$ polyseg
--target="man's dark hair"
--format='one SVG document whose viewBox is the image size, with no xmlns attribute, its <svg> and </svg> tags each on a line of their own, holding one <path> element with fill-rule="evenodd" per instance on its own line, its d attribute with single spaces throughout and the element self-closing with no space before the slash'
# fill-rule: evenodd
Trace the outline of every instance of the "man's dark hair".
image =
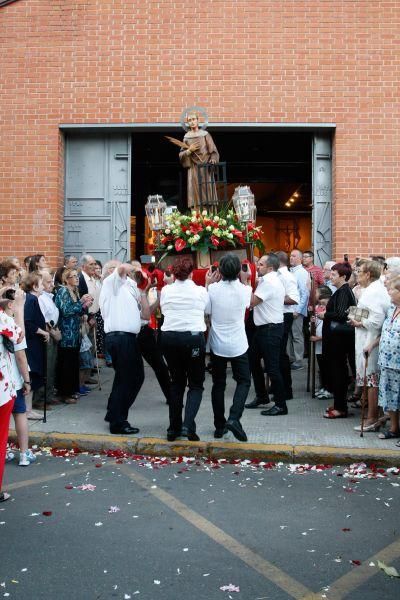
<svg viewBox="0 0 400 600">
<path fill-rule="evenodd" d="M 328 286 L 322 285 L 317 288 L 319 299 L 320 300 L 325 299 L 329 299 L 332 295 L 332 291 Z"/>
<path fill-rule="evenodd" d="M 312 250 L 306 250 L 305 252 L 304 250 L 303 257 L 307 255 L 313 259 L 314 261 L 314 254 Z"/>
<path fill-rule="evenodd" d="M 286 252 L 282 251 L 278 251 L 275 253 L 281 265 L 286 266 L 288 265 L 288 256 Z"/>
<path fill-rule="evenodd" d="M 267 254 L 267 258 L 266 265 L 273 268 L 274 271 L 278 271 L 280 264 L 280 262 L 276 254 L 272 253 L 268 253 L 270 254 Z"/>
<path fill-rule="evenodd" d="M 232 281 L 236 280 L 238 278 L 241 268 L 241 264 L 239 258 L 234 254 L 229 253 L 221 258 L 219 266 L 219 270 L 222 276 L 223 280 Z"/>
</svg>

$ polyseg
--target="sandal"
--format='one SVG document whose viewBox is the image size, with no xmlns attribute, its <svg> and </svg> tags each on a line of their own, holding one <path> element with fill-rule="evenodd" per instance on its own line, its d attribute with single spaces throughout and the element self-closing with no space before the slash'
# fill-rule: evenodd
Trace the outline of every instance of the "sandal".
<svg viewBox="0 0 400 600">
<path fill-rule="evenodd" d="M 378 438 L 381 439 L 395 439 L 400 438 L 400 432 L 393 432 L 390 430 L 386 430 L 378 435 Z"/>
<path fill-rule="evenodd" d="M 334 410 L 329 411 L 324 414 L 323 417 L 328 419 L 332 419 L 347 418 L 349 414 L 340 412 L 334 409 Z"/>
<path fill-rule="evenodd" d="M 72 396 L 70 397 L 68 397 L 63 400 L 64 403 L 69 405 L 70 404 L 76 404 L 78 400 L 77 399 L 76 397 Z"/>
<path fill-rule="evenodd" d="M 0 495 L 0 502 L 4 502 L 8 500 L 11 496 L 11 495 L 6 492 L 1 492 Z"/>
</svg>

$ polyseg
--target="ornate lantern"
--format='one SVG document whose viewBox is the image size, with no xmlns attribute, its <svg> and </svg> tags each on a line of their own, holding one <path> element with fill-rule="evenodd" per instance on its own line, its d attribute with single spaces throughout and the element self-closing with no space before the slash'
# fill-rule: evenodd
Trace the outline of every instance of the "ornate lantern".
<svg viewBox="0 0 400 600">
<path fill-rule="evenodd" d="M 145 206 L 145 210 L 149 225 L 150 229 L 157 232 L 161 230 L 166 227 L 165 218 L 165 214 L 167 206 L 161 195 L 149 195 L 147 199 L 147 203 Z"/>
<path fill-rule="evenodd" d="M 240 222 L 247 223 L 251 222 L 255 222 L 256 214 L 256 208 L 255 204 L 254 195 L 251 191 L 250 186 L 239 186 L 235 188 L 235 190 L 232 199 L 235 211 Z"/>
</svg>

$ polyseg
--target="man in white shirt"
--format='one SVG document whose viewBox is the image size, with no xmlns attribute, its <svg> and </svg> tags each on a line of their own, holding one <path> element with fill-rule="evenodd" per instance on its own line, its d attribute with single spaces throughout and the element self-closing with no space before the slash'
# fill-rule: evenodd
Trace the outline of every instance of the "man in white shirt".
<svg viewBox="0 0 400 600">
<path fill-rule="evenodd" d="M 233 254 L 228 254 L 221 259 L 218 271 L 213 274 L 210 270 L 206 277 L 206 281 L 209 285 L 209 302 L 205 311 L 211 315 L 210 343 L 213 385 L 211 394 L 215 429 L 214 438 L 221 438 L 226 430 L 231 431 L 236 438 L 241 441 L 247 441 L 247 437 L 241 425 L 240 420 L 251 383 L 248 356 L 248 345 L 244 321 L 246 309 L 250 307 L 252 292 L 251 287 L 242 284 L 239 279 L 241 264 L 239 258 Z M 236 382 L 236 387 L 227 422 L 225 418 L 224 392 L 226 385 L 226 370 L 228 361 L 231 362 L 233 377 Z M 220 273 L 222 280 L 217 281 Z"/>
<path fill-rule="evenodd" d="M 283 323 L 284 319 L 283 314 L 285 294 L 285 288 L 278 274 L 279 260 L 275 254 L 271 253 L 260 258 L 257 266 L 259 278 L 257 287 L 253 295 L 252 302 L 254 309 L 254 322 L 256 329 L 250 349 L 251 356 L 250 363 L 257 398 L 265 398 L 267 395 L 264 372 L 259 365 L 259 356 L 263 358 L 265 370 L 271 381 L 274 391 L 274 399 L 275 405 L 271 408 L 260 412 L 264 416 L 279 416 L 287 414 L 284 385 L 280 369 L 280 360 L 281 346 L 284 328 Z"/>
<path fill-rule="evenodd" d="M 309 274 L 302 264 L 303 254 L 299 249 L 293 249 L 290 255 L 290 259 L 291 271 L 296 278 L 300 297 L 299 302 L 296 308 L 293 312 L 293 323 L 288 342 L 288 351 L 291 363 L 292 370 L 298 370 L 303 368 L 304 346 L 303 321 L 308 314 L 308 302 L 310 291 L 310 278 Z"/>
<path fill-rule="evenodd" d="M 128 421 L 128 413 L 139 392 L 144 380 L 144 370 L 142 357 L 138 346 L 137 335 L 140 330 L 140 319 L 150 319 L 150 310 L 147 298 L 147 288 L 140 293 L 136 284 L 130 277 L 135 268 L 129 264 L 122 264 L 117 267 L 111 275 L 104 280 L 100 296 L 100 308 L 104 321 L 107 349 L 111 356 L 115 374 L 113 385 L 109 398 L 105 420 L 110 422 L 110 432 L 117 434 L 138 434 L 139 429 L 131 426 Z"/>
</svg>

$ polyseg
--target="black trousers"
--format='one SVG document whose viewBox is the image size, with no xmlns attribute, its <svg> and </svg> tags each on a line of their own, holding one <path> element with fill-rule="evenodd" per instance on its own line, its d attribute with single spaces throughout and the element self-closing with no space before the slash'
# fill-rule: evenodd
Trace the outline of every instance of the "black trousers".
<svg viewBox="0 0 400 600">
<path fill-rule="evenodd" d="M 56 371 L 56 386 L 58 395 L 63 396 L 71 396 L 79 391 L 79 347 L 63 347 L 59 346 L 58 351 L 58 357 Z"/>
<path fill-rule="evenodd" d="M 330 389 L 334 396 L 334 409 L 347 414 L 347 395 L 349 380 L 349 371 L 348 366 L 355 363 L 355 340 L 354 332 L 348 333 L 340 333 L 332 332 L 329 341 L 329 353 L 328 351 Z"/>
<path fill-rule="evenodd" d="M 129 333 L 111 332 L 106 335 L 107 350 L 111 356 L 115 374 L 112 389 L 109 397 L 107 411 L 107 418 L 112 426 L 120 427 L 127 423 L 129 409 L 134 402 L 141 388 L 144 381 L 144 373 L 143 360 L 140 351 L 136 335 Z"/>
<path fill-rule="evenodd" d="M 257 326 L 250 350 L 250 353 L 253 358 L 250 362 L 255 390 L 257 398 L 265 398 L 267 394 L 264 372 L 262 368 L 258 368 L 258 357 L 262 358 L 264 362 L 265 370 L 271 380 L 271 384 L 274 390 L 274 396 L 275 404 L 281 408 L 286 408 L 285 391 L 282 377 L 280 369 L 280 363 L 281 347 L 284 329 L 283 324 L 269 324 L 267 325 Z"/>
<path fill-rule="evenodd" d="M 183 425 L 191 432 L 196 432 L 195 418 L 198 412 L 202 398 L 205 375 L 205 338 L 202 332 L 168 332 L 162 331 L 161 345 L 171 376 L 171 393 L 169 407 L 169 431 L 179 433 L 182 427 L 182 416 L 183 402 L 186 386 L 188 387 Z"/>
<path fill-rule="evenodd" d="M 231 362 L 233 378 L 236 382 L 236 386 L 229 414 L 229 420 L 239 421 L 243 413 L 245 403 L 251 383 L 249 363 L 247 352 L 239 356 L 230 358 L 218 356 L 211 352 L 212 368 L 212 377 L 213 383 L 211 395 L 215 428 L 223 428 L 225 424 L 225 411 L 224 394 L 226 386 L 226 376 L 227 362 Z"/>
<path fill-rule="evenodd" d="M 170 400 L 171 386 L 170 375 L 162 353 L 161 348 L 157 341 L 155 333 L 153 329 L 147 325 L 146 325 L 141 328 L 137 338 L 140 350 L 143 357 L 153 370 L 168 404 Z"/>
</svg>

